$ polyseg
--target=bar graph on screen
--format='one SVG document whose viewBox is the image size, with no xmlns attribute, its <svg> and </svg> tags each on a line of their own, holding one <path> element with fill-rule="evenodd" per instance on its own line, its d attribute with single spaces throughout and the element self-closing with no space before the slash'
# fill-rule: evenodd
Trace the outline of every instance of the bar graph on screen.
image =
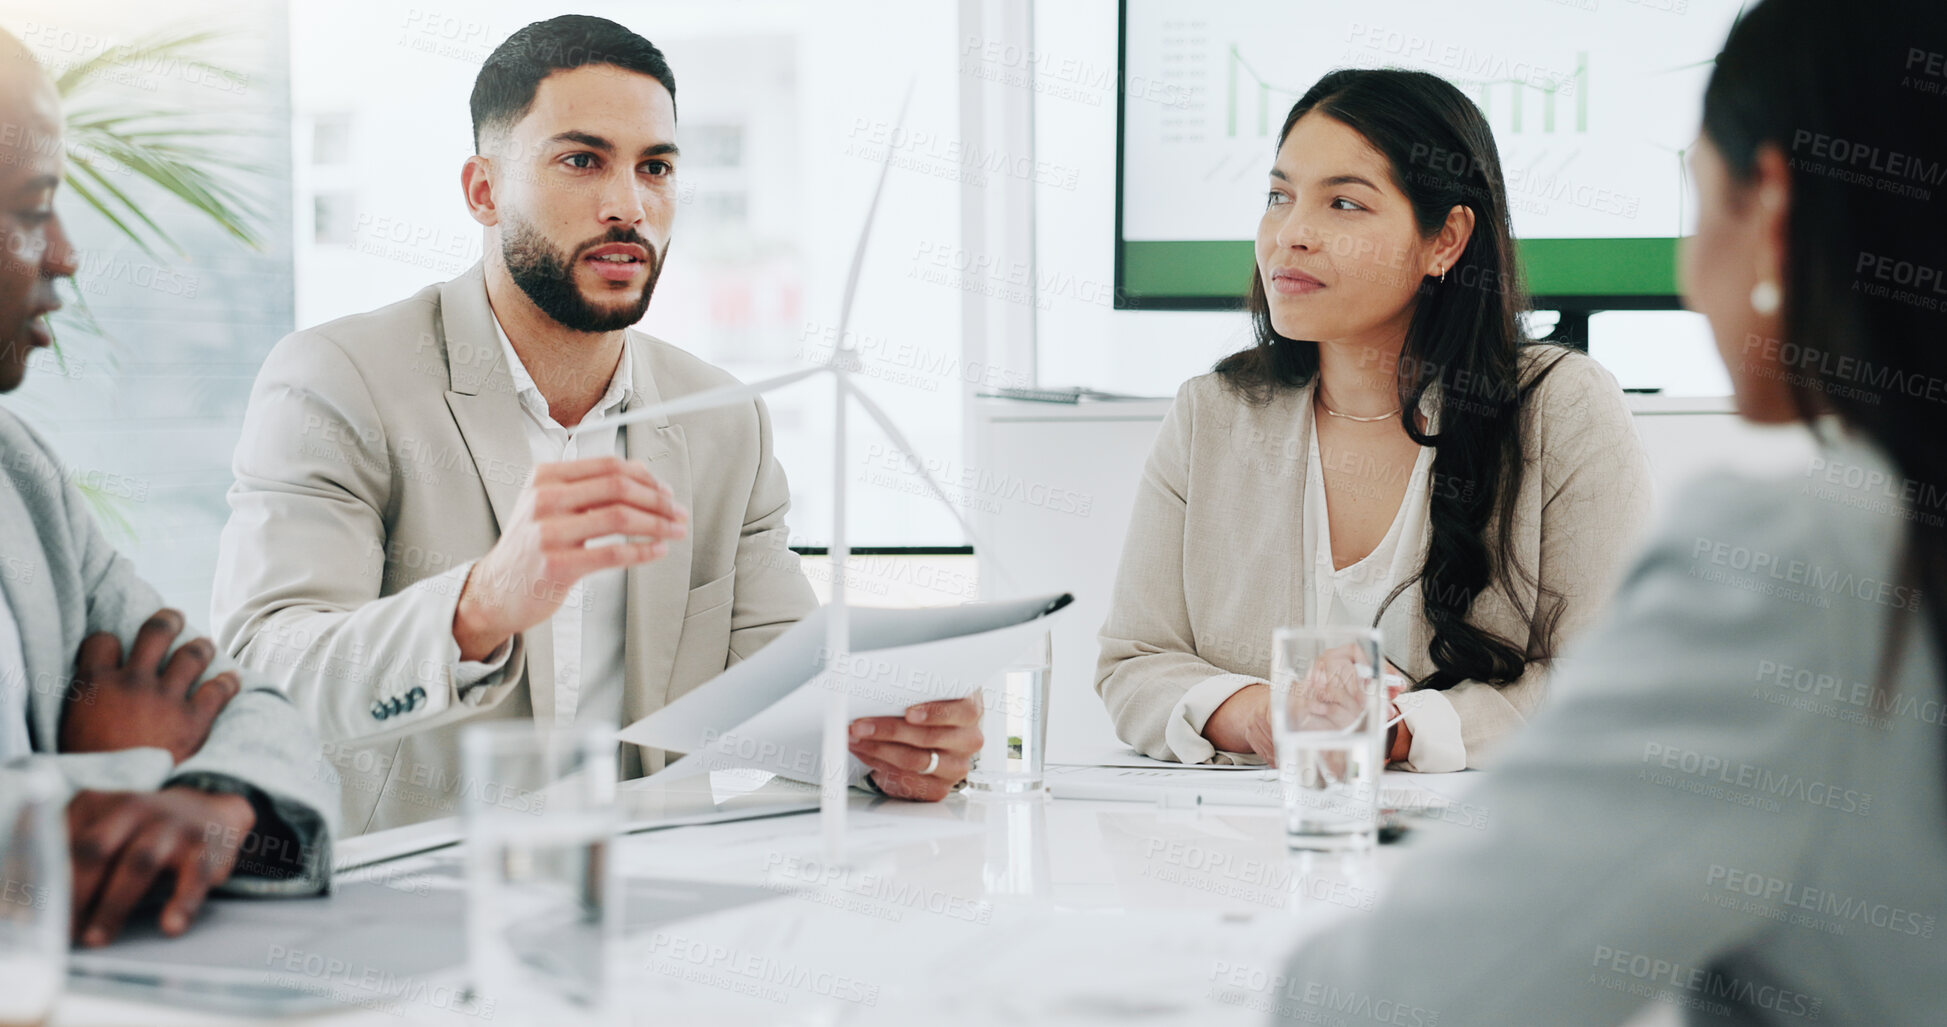
<svg viewBox="0 0 1947 1027">
<path fill-rule="evenodd" d="M 1428 0 L 1383 0 L 1343 7 L 1258 0 L 1216 0 L 1191 7 L 1154 0 L 1124 0 L 1122 27 L 1123 72 L 1131 80 L 1156 81 L 1175 103 L 1124 102 L 1119 112 L 1118 298 L 1129 306 L 1146 306 L 1150 297 L 1235 303 L 1250 278 L 1250 235 L 1262 210 L 1263 183 L 1289 110 L 1326 72 L 1339 68 L 1399 68 L 1444 77 L 1479 108 L 1495 135 L 1515 230 L 1535 293 L 1546 296 L 1640 297 L 1652 306 L 1674 304 L 1674 240 L 1689 231 L 1681 157 L 1698 128 L 1700 92 L 1715 51 L 1737 10 L 1736 0 L 1698 0 L 1681 19 L 1638 5 L 1538 5 L 1517 19 L 1481 17 L 1467 6 Z"/>
</svg>

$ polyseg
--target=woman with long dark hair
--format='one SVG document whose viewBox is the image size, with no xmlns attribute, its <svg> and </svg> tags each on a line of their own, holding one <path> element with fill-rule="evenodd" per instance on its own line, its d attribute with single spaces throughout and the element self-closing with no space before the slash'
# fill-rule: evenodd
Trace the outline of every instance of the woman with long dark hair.
<svg viewBox="0 0 1947 1027">
<path fill-rule="evenodd" d="M 1799 473 L 1701 482 L 1688 489 L 1556 684 L 1558 697 L 1468 801 L 1486 816 L 1485 831 L 1431 826 L 1380 906 L 1301 950 L 1275 1000 L 1280 1015 L 1315 1022 L 1325 996 L 1360 996 L 1342 1022 L 1473 1024 L 1619 1024 L 1652 999 L 1678 1006 L 1689 1023 L 1940 1024 L 1947 1001 L 1947 719 L 1941 659 L 1947 640 L 1947 84 L 1947 7 L 1935 0 L 1886 0 L 1840 13 L 1822 0 L 1764 0 L 1741 16 L 1714 65 L 1690 162 L 1700 213 L 1681 265 L 1686 302 L 1708 318 L 1747 420 L 1811 424 L 1819 447 Z"/>
<path fill-rule="evenodd" d="M 1150 756 L 1190 763 L 1271 758 L 1268 678 L 1272 630 L 1296 624 L 1379 626 L 1390 671 L 1402 678 L 1388 758 L 1409 769 L 1440 772 L 1478 765 L 1541 704 L 1558 647 L 1596 613 L 1649 510 L 1649 472 L 1618 385 L 1593 359 L 1563 347 L 1527 344 L 1517 320 L 1525 305 L 1496 143 L 1478 107 L 1438 76 L 1403 70 L 1343 70 L 1326 75 L 1292 107 L 1281 131 L 1256 244 L 1257 265 L 1248 303 L 1257 343 L 1182 386 L 1145 469 L 1102 642 L 1097 684 L 1122 738 Z"/>
</svg>

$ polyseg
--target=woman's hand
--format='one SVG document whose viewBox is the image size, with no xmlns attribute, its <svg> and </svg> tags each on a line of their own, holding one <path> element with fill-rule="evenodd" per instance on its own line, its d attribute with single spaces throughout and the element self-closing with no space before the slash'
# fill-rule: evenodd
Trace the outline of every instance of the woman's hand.
<svg viewBox="0 0 1947 1027">
<path fill-rule="evenodd" d="M 1205 724 L 1203 735 L 1219 751 L 1238 753 L 1253 752 L 1275 767 L 1275 744 L 1271 729 L 1269 684 L 1257 683 L 1242 688 L 1219 706 Z M 1314 676 L 1333 680 L 1335 673 L 1350 681 L 1357 650 L 1351 645 L 1321 654 L 1320 663 L 1313 671 Z M 1385 674 L 1400 680 L 1387 682 L 1387 721 L 1399 716 L 1395 700 L 1406 687 L 1406 676 L 1389 661 L 1383 661 Z M 1388 731 L 1387 739 L 1389 748 L 1397 732 L 1404 729 L 1403 723 Z M 1315 713 L 1329 715 L 1326 707 L 1335 703 L 1315 703 Z"/>
<path fill-rule="evenodd" d="M 1275 764 L 1275 745 L 1272 737 L 1270 717 L 1270 686 L 1265 683 L 1254 683 L 1236 692 L 1215 710 L 1205 724 L 1203 735 L 1220 751 L 1238 753 L 1252 752 L 1269 762 Z"/>
</svg>

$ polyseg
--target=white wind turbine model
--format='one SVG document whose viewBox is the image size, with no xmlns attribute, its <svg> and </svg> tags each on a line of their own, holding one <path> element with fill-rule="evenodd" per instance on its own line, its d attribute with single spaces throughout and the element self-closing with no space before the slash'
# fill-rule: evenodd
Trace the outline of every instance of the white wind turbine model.
<svg viewBox="0 0 1947 1027">
<path fill-rule="evenodd" d="M 927 469 L 902 432 L 878 404 L 851 381 L 863 364 L 846 330 L 876 212 L 887 179 L 893 148 L 889 142 L 872 198 L 853 253 L 841 302 L 835 351 L 825 363 L 753 383 L 724 386 L 625 413 L 603 425 L 619 425 L 730 405 L 820 374 L 831 374 L 834 388 L 833 481 L 832 534 L 829 556 L 832 573 L 823 676 L 826 694 L 821 769 L 821 825 L 828 864 L 842 863 L 848 783 L 847 696 L 836 675 L 850 657 L 850 623 L 846 595 L 846 567 L 849 555 L 846 530 L 846 482 L 847 400 L 854 400 L 915 467 L 931 491 L 946 506 L 970 542 L 981 548 L 973 528 Z M 911 93 L 910 84 L 892 138 L 898 138 Z M 1016 587 L 1007 572 L 989 559 L 1007 587 Z"/>
</svg>

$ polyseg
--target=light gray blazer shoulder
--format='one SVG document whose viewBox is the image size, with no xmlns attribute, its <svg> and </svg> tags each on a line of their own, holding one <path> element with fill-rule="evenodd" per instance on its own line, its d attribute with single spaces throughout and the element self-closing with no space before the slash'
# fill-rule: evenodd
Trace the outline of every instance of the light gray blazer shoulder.
<svg viewBox="0 0 1947 1027">
<path fill-rule="evenodd" d="M 1843 438 L 1827 444 L 1801 472 L 1773 478 L 1729 476 L 1688 487 L 1621 587 L 1609 618 L 1585 636 L 1556 684 L 1557 697 L 1449 823 L 1431 824 L 1378 908 L 1297 953 L 1289 973 L 1321 993 L 1380 995 L 1454 1023 L 1621 1023 L 1651 994 L 1690 1010 L 1692 1022 L 1930 1023 L 1947 999 L 1938 932 L 1947 908 L 1947 721 L 1940 658 L 1917 592 L 1901 556 L 1911 518 L 1942 516 L 1941 496 L 1913 504 L 1898 473 L 1868 446 Z"/>
</svg>

